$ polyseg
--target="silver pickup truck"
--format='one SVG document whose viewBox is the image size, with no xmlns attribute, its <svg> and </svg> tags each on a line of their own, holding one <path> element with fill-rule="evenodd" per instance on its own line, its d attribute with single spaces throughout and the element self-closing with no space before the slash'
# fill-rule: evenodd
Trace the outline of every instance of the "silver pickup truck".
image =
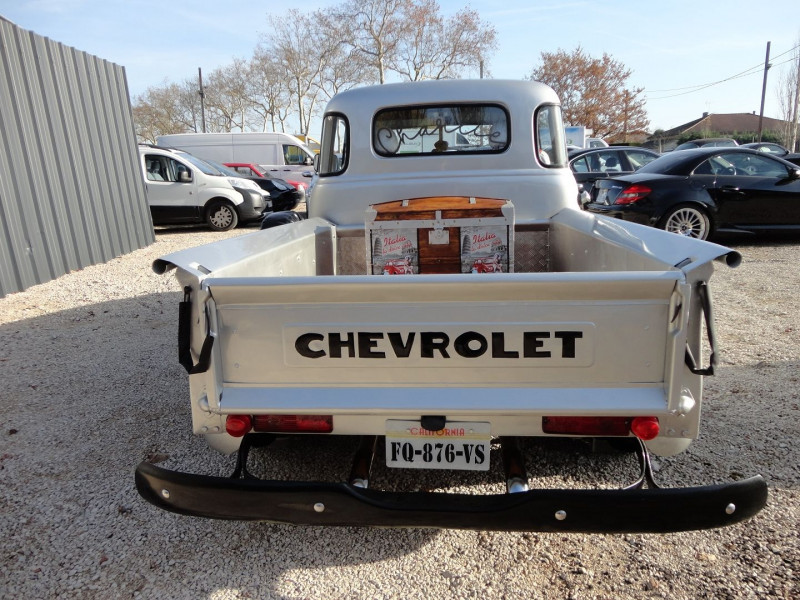
<svg viewBox="0 0 800 600">
<path fill-rule="evenodd" d="M 142 462 L 135 471 L 138 490 L 150 503 L 177 513 L 218 518 L 328 525 L 359 525 L 588 532 L 664 532 L 725 526 L 751 517 L 766 504 L 767 486 L 761 477 L 699 487 L 661 489 L 654 481 L 649 455 L 671 456 L 684 451 L 699 434 L 703 376 L 712 375 L 717 355 L 709 282 L 716 262 L 736 267 L 741 256 L 725 247 L 586 213 L 577 208 L 577 187 L 568 167 L 559 100 L 551 89 L 534 81 L 424 81 L 362 88 L 338 94 L 327 106 L 307 219 L 168 255 L 154 262 L 158 274 L 174 268 L 184 292 L 178 331 L 180 360 L 189 372 L 193 430 L 221 452 L 238 454 L 231 478 L 185 473 Z M 522 449 L 527 442 L 568 437 L 610 440 L 633 447 L 639 456 L 640 478 L 622 489 L 532 489 Z M 356 436 L 359 440 L 348 479 L 333 482 L 256 479 L 247 467 L 250 449 L 267 445 L 279 436 Z M 375 489 L 369 477 L 377 460 L 382 468 L 502 472 L 504 493 L 487 494 Z"/>
</svg>

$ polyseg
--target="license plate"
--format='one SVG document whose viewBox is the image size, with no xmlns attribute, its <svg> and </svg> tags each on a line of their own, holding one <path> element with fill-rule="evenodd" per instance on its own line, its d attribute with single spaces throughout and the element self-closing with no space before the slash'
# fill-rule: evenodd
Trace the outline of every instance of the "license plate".
<svg viewBox="0 0 800 600">
<path fill-rule="evenodd" d="M 486 422 L 447 422 L 443 430 L 435 432 L 424 430 L 419 421 L 390 420 L 386 421 L 386 463 L 388 467 L 403 468 L 487 471 L 490 464 L 491 423 Z"/>
<path fill-rule="evenodd" d="M 608 204 L 608 200 L 607 196 L 608 194 L 608 190 L 604 188 L 598 189 L 598 193 L 596 202 L 599 204 Z"/>
</svg>

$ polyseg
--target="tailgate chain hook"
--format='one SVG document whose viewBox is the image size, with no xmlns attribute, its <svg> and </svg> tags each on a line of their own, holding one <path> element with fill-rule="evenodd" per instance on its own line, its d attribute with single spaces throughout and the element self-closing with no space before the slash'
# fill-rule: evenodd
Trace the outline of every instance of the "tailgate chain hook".
<svg viewBox="0 0 800 600">
<path fill-rule="evenodd" d="M 274 434 L 260 433 L 249 433 L 243 437 L 237 453 L 236 465 L 234 470 L 230 477 L 232 479 L 260 479 L 251 473 L 247 468 L 247 462 L 249 455 L 250 449 L 254 447 L 259 448 L 269 446 L 276 438 Z"/>
<path fill-rule="evenodd" d="M 659 489 L 660 487 L 655 481 L 649 452 L 642 440 L 636 438 L 638 443 L 638 447 L 636 452 L 640 461 L 640 477 L 632 484 L 622 489 L 627 490 L 632 490 L 643 489 L 646 482 L 649 489 Z"/>
</svg>

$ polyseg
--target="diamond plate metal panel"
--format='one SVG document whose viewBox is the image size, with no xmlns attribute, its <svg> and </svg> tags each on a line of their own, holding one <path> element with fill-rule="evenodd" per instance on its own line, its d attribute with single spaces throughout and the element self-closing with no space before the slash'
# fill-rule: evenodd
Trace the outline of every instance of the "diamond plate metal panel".
<svg viewBox="0 0 800 600">
<path fill-rule="evenodd" d="M 515 237 L 515 262 L 516 272 L 548 272 L 551 270 L 550 249 L 550 232 L 549 228 L 541 228 L 543 229 L 533 230 L 517 231 Z"/>
</svg>

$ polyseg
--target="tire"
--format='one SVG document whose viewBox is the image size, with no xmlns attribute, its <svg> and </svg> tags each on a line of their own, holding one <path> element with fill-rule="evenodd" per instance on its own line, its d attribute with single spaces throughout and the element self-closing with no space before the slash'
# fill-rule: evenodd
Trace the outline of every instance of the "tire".
<svg viewBox="0 0 800 600">
<path fill-rule="evenodd" d="M 238 223 L 238 215 L 233 205 L 228 200 L 215 200 L 208 204 L 206 211 L 206 222 L 211 229 L 215 231 L 227 231 L 236 227 Z"/>
<path fill-rule="evenodd" d="M 659 227 L 666 231 L 702 240 L 708 239 L 711 229 L 710 219 L 704 210 L 696 206 L 682 205 L 672 209 L 659 221 Z"/>
</svg>

